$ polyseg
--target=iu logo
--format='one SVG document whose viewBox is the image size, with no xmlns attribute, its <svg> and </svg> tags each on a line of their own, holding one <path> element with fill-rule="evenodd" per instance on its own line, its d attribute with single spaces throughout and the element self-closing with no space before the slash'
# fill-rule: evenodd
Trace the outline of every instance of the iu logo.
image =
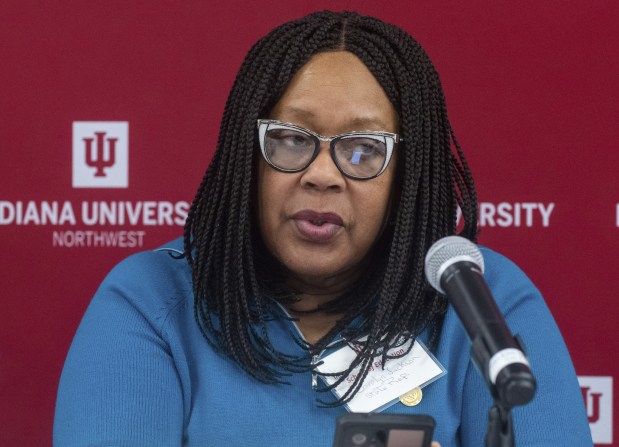
<svg viewBox="0 0 619 447">
<path fill-rule="evenodd" d="M 73 125 L 73 179 L 72 184 L 74 188 L 128 188 L 128 122 L 81 122 L 75 121 Z"/>
<path fill-rule="evenodd" d="M 582 394 L 584 399 L 593 440 L 595 444 L 612 444 L 613 425 L 612 427 L 613 417 L 612 399 L 613 401 L 612 377 L 592 376 L 579 376 L 578 378 Z"/>
</svg>

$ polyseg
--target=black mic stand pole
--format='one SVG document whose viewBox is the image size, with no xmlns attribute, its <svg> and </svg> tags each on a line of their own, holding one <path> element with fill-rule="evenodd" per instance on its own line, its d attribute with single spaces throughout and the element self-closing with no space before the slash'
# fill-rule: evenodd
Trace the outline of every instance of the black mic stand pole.
<svg viewBox="0 0 619 447">
<path fill-rule="evenodd" d="M 473 341 L 471 349 L 471 357 L 476 364 L 490 390 L 494 403 L 489 412 L 487 430 L 485 440 L 485 447 L 515 447 L 515 441 L 511 411 L 514 405 L 523 405 L 527 403 L 532 399 L 535 388 L 535 383 L 531 383 L 526 376 L 524 381 L 516 380 L 512 383 L 511 392 L 507 392 L 504 387 L 499 390 L 497 384 L 492 383 L 489 378 L 488 369 L 490 354 L 482 336 L 477 336 Z M 523 344 L 517 335 L 514 340 L 519 347 L 524 351 Z"/>
<path fill-rule="evenodd" d="M 489 411 L 488 424 L 485 441 L 486 447 L 515 447 L 513 425 L 511 411 L 509 408 L 505 408 L 498 400 L 495 400 L 494 404 Z"/>
</svg>

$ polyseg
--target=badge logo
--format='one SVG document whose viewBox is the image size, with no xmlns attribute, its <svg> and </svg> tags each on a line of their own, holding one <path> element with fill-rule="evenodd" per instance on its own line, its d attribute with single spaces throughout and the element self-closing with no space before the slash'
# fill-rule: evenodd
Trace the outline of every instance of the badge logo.
<svg viewBox="0 0 619 447">
<path fill-rule="evenodd" d="M 417 387 L 399 397 L 401 403 L 407 406 L 414 406 L 418 405 L 421 401 L 423 397 L 422 391 L 420 387 Z"/>
<path fill-rule="evenodd" d="M 588 419 L 594 443 L 597 444 L 612 444 L 613 426 L 612 427 L 613 415 L 613 402 L 612 377 L 594 376 L 579 376 L 578 378 L 587 411 Z"/>
<path fill-rule="evenodd" d="M 97 122 L 75 121 L 73 125 L 73 168 L 72 187 L 77 188 L 128 188 L 128 122 Z"/>
</svg>

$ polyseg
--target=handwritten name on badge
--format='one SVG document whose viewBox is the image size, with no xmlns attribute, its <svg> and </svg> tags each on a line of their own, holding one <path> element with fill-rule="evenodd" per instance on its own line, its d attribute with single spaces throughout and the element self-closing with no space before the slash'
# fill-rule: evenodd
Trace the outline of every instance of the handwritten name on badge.
<svg viewBox="0 0 619 447">
<path fill-rule="evenodd" d="M 352 412 L 374 412 L 381 411 L 398 401 L 399 397 L 414 388 L 424 386 L 444 375 L 446 371 L 440 363 L 430 354 L 422 343 L 417 340 L 408 354 L 399 358 L 387 360 L 384 366 L 380 355 L 375 358 L 370 371 L 364 381 L 362 386 L 354 397 L 347 405 L 348 410 Z M 358 354 L 350 347 L 346 346 L 323 358 L 323 364 L 316 369 L 320 373 L 336 373 L 346 370 Z M 356 378 L 360 367 L 351 372 L 341 384 L 332 391 L 339 397 L 345 394 Z M 388 352 L 390 356 L 404 353 L 410 347 L 410 340 L 400 346 L 393 348 Z M 329 386 L 337 381 L 335 376 L 321 376 Z"/>
</svg>

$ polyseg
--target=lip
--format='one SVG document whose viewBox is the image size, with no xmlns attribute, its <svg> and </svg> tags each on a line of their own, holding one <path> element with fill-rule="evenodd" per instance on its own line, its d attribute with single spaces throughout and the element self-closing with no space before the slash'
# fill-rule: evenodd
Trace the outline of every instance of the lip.
<svg viewBox="0 0 619 447">
<path fill-rule="evenodd" d="M 292 218 L 299 233 L 302 238 L 308 241 L 316 243 L 327 243 L 334 239 L 344 224 L 342 219 L 338 214 L 330 212 L 319 212 L 311 210 L 302 210 L 292 215 Z"/>
</svg>

